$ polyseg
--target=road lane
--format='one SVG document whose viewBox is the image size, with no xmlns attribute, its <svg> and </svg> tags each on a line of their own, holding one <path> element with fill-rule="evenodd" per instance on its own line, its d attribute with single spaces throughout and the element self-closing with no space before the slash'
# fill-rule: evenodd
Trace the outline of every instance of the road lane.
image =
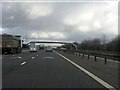
<svg viewBox="0 0 120 90">
<path fill-rule="evenodd" d="M 6 73 L 8 73 L 20 67 L 20 64 L 25 61 L 26 61 L 26 62 L 31 60 L 31 55 L 36 55 L 36 53 L 29 53 L 31 52 L 24 53 L 24 52 L 20 54 L 9 54 L 3 55 L 2 62 L 2 75 L 6 75 Z"/>
<path fill-rule="evenodd" d="M 80 70 L 75 67 L 65 60 L 60 56 L 53 52 L 48 52 L 40 51 L 37 53 L 28 53 L 28 57 L 26 58 L 31 58 L 31 59 L 28 60 L 24 60 L 25 58 L 21 58 L 23 59 L 23 61 L 27 61 L 25 62 L 27 63 L 14 70 L 10 72 L 3 76 L 3 88 L 106 88 L 104 87 L 94 80 Z M 22 57 L 26 57 L 26 54 L 23 54 Z M 34 60 L 32 60 L 32 59 L 33 56 L 34 58 Z M 49 58 L 44 58 L 47 57 Z"/>
</svg>

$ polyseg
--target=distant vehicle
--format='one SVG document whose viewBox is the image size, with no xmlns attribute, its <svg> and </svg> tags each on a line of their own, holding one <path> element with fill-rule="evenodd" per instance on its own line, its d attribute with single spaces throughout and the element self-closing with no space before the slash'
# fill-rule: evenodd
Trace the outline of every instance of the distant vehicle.
<svg viewBox="0 0 120 90">
<path fill-rule="evenodd" d="M 42 45 L 38 45 L 39 50 L 44 50 L 44 47 L 46 46 Z"/>
<path fill-rule="evenodd" d="M 51 46 L 47 46 L 46 48 L 45 46 L 45 51 L 48 52 L 52 52 L 53 51 Z"/>
<path fill-rule="evenodd" d="M 36 44 L 33 42 L 31 42 L 30 45 L 30 52 L 37 52 L 38 49 Z"/>
<path fill-rule="evenodd" d="M 0 46 L 0 50 L 1 48 L 2 50 L 3 55 L 5 53 L 21 53 L 22 51 L 22 40 L 19 38 L 22 36 L 18 35 L 13 35 L 15 36 L 8 34 L 3 34 L 1 35 L 0 36 L 0 37 L 2 41 Z"/>
<path fill-rule="evenodd" d="M 62 50 L 66 50 L 66 48 L 61 48 Z"/>
</svg>

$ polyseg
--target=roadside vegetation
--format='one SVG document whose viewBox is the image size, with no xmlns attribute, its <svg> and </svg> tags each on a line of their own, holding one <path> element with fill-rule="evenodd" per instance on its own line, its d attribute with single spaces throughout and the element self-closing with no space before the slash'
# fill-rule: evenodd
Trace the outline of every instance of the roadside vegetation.
<svg viewBox="0 0 120 90">
<path fill-rule="evenodd" d="M 88 40 L 84 40 L 80 43 L 74 42 L 74 43 L 77 47 L 78 50 L 86 50 L 84 51 L 88 50 L 86 51 L 91 51 L 103 53 L 108 52 L 106 53 L 118 54 L 119 53 L 120 55 L 120 47 L 119 49 L 120 43 L 120 35 L 117 36 L 117 37 L 112 40 L 108 42 L 107 43 L 106 39 L 104 35 L 102 39 L 100 38 L 88 39 L 90 40 L 86 39 Z M 73 45 L 67 44 L 68 45 L 64 45 L 61 47 L 68 49 L 68 50 L 71 49 L 72 46 L 72 50 L 75 50 L 75 47 Z"/>
</svg>

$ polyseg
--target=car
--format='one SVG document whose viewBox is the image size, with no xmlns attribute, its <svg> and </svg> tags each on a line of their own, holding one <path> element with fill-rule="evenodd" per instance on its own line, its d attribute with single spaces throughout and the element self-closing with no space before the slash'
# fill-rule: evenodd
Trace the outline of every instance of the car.
<svg viewBox="0 0 120 90">
<path fill-rule="evenodd" d="M 48 52 L 52 52 L 53 51 L 51 46 L 47 46 L 46 48 L 45 46 L 45 51 Z"/>
</svg>

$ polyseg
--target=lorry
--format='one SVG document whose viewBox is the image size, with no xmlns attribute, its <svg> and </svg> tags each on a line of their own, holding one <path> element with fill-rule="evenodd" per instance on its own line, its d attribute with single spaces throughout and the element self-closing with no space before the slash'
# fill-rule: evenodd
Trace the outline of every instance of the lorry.
<svg viewBox="0 0 120 90">
<path fill-rule="evenodd" d="M 21 53 L 22 51 L 22 40 L 20 38 L 22 37 L 19 35 L 12 35 L 4 33 L 5 34 L 1 34 L 0 36 L 1 42 L 0 49 L 1 49 L 3 54 L 6 53 Z"/>
</svg>

